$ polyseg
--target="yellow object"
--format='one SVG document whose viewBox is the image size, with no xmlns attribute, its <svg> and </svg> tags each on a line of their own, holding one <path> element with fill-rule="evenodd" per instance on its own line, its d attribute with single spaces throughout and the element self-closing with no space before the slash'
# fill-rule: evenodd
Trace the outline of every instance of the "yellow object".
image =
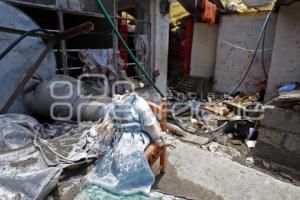
<svg viewBox="0 0 300 200">
<path fill-rule="evenodd" d="M 175 26 L 177 26 L 180 21 L 180 19 L 181 19 L 190 15 L 180 3 L 176 1 L 175 0 L 172 4 L 171 2 L 170 13 L 170 22 Z"/>
</svg>

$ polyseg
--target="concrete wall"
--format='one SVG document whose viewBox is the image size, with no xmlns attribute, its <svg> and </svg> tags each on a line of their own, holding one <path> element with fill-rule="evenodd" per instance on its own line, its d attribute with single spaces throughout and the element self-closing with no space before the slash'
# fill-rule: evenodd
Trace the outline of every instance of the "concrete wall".
<svg viewBox="0 0 300 200">
<path fill-rule="evenodd" d="M 269 101 L 275 96 L 277 95 L 277 87 L 285 83 L 296 81 L 300 81 L 300 11 L 300 2 L 296 2 L 288 6 L 282 6 L 280 9 L 278 20 L 274 48 L 271 66 L 266 94 L 265 101 Z"/>
<path fill-rule="evenodd" d="M 214 88 L 216 91 L 229 93 L 236 87 L 244 75 L 249 65 L 252 55 L 257 43 L 262 26 L 266 18 L 267 13 L 254 13 L 256 14 L 238 15 L 226 15 L 222 16 L 219 29 L 219 33 L 217 49 L 217 54 L 215 72 Z M 239 90 L 247 94 L 251 94 L 259 91 L 261 86 L 260 82 L 265 80 L 265 77 L 262 65 L 261 53 L 259 52 L 257 56 L 250 72 Z M 265 49 L 272 49 L 274 40 L 274 32 L 276 25 L 277 15 L 273 15 L 268 27 L 268 31 L 267 35 Z M 268 70 L 270 65 L 272 52 L 271 50 L 267 50 L 265 56 L 265 62 Z"/>
<path fill-rule="evenodd" d="M 161 75 L 157 77 L 156 82 L 158 86 L 164 93 L 166 92 L 167 84 L 168 59 L 169 37 L 169 17 L 168 15 L 164 16 L 160 13 L 160 1 L 158 0 L 154 0 L 156 1 L 150 1 L 152 2 L 151 6 L 152 32 L 152 48 L 154 51 L 152 57 L 152 61 L 154 70 L 159 70 L 160 74 Z"/>
<path fill-rule="evenodd" d="M 218 33 L 218 26 L 216 25 L 211 25 L 204 23 L 195 23 L 194 27 L 193 40 L 191 60 L 191 69 L 190 74 L 194 76 L 200 77 L 207 78 L 213 77 L 214 73 L 214 69 L 216 57 L 216 49 Z"/>
<path fill-rule="evenodd" d="M 259 130 L 259 134 L 255 150 L 255 154 L 257 157 L 261 157 L 279 164 L 287 166 L 297 170 L 298 172 L 300 169 L 300 132 L 299 128 L 300 120 L 300 110 L 299 112 L 300 98 L 298 93 L 298 97 L 288 98 L 284 99 L 284 97 L 282 101 L 278 100 L 271 103 L 277 106 L 265 108 L 264 118 L 261 121 Z"/>
</svg>

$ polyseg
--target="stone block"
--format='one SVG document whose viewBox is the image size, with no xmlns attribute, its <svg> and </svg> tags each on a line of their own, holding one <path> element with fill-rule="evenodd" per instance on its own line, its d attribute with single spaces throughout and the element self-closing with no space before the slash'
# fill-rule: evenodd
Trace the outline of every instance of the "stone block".
<svg viewBox="0 0 300 200">
<path fill-rule="evenodd" d="M 263 142 L 273 146 L 277 148 L 279 148 L 281 147 L 284 135 L 285 134 L 279 131 L 281 130 L 275 130 L 264 127 L 260 127 L 259 130 L 258 143 Z"/>
<path fill-rule="evenodd" d="M 279 108 L 273 108 L 269 107 L 265 109 L 264 117 L 261 121 L 261 125 L 272 128 L 281 130 L 285 132 L 299 133 L 300 135 L 300 125 L 299 127 L 300 121 L 300 113 L 292 110 L 290 110 Z"/>
<path fill-rule="evenodd" d="M 300 155 L 300 136 L 298 135 L 291 134 L 287 134 L 287 137 L 284 142 L 284 146 L 287 151 L 294 152 Z M 299 164 L 300 166 L 300 163 Z"/>
<path fill-rule="evenodd" d="M 260 143 L 257 143 L 255 150 L 254 148 L 254 153 L 255 157 L 263 158 L 276 163 L 293 168 L 293 169 L 300 170 L 300 164 L 299 166 L 300 160 L 300 155 L 292 152 L 285 151 L 285 149 L 283 148 L 277 148 L 268 144 L 263 142 L 258 142 Z"/>
</svg>

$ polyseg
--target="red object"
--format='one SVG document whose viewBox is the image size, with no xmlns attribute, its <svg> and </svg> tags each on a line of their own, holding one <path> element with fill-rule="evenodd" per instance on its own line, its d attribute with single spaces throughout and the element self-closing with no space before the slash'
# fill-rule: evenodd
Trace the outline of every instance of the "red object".
<svg viewBox="0 0 300 200">
<path fill-rule="evenodd" d="M 212 3 L 208 0 L 202 0 L 201 5 L 201 7 L 204 11 L 201 17 L 201 20 L 205 22 L 208 22 L 210 24 L 214 24 L 216 20 L 216 15 L 217 9 L 216 5 Z"/>
<path fill-rule="evenodd" d="M 185 32 L 183 50 L 184 59 L 183 66 L 183 70 L 182 70 L 184 75 L 189 76 L 190 74 L 191 56 L 192 49 L 193 35 L 194 26 L 193 19 L 191 18 L 186 18 L 185 22 Z"/>
<path fill-rule="evenodd" d="M 121 19 L 120 18 L 118 25 L 119 23 L 119 31 L 126 43 L 128 43 L 128 27 L 127 20 Z M 129 59 L 128 54 L 125 48 L 121 43 L 119 46 L 120 56 L 125 63 L 128 63 Z M 126 69 L 128 68 L 127 64 L 123 67 Z"/>
</svg>

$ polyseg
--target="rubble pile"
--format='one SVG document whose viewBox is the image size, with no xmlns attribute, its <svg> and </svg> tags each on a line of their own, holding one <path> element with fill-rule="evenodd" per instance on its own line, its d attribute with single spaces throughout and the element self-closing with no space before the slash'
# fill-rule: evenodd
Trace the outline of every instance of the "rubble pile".
<svg viewBox="0 0 300 200">
<path fill-rule="evenodd" d="M 127 199 L 135 199 L 134 195 L 138 195 L 140 199 L 147 198 L 154 183 L 155 177 L 144 154 L 147 147 L 152 143 L 162 147 L 164 143 L 159 124 L 148 103 L 135 93 L 114 97 L 112 103 L 108 107 L 105 117 L 96 122 L 88 122 L 77 124 L 65 124 L 66 129 L 63 134 L 52 135 L 61 131 L 61 126 L 48 124 L 43 125 L 33 118 L 25 115 L 13 114 L 0 115 L 0 143 L 1 147 L 0 158 L 3 171 L 1 175 L 0 194 L 0 199 L 45 199 L 51 191 L 55 189 L 60 181 L 64 182 L 64 178 L 70 170 L 79 169 L 85 171 L 80 176 L 80 182 L 84 182 L 82 187 L 77 188 L 78 199 L 85 195 L 104 194 L 101 196 L 120 198 L 125 195 L 134 197 Z M 70 185 L 74 184 L 78 179 L 71 179 Z M 83 190 L 84 194 L 80 194 L 85 184 L 87 188 Z M 95 197 L 89 199 L 99 199 Z"/>
<path fill-rule="evenodd" d="M 238 94 L 233 97 L 226 95 L 222 95 L 208 94 L 204 96 L 199 96 L 195 93 L 191 92 L 179 92 L 172 88 L 168 90 L 169 102 L 169 131 L 184 141 L 199 145 L 202 149 L 214 152 L 218 152 L 232 159 L 236 159 L 243 164 L 247 164 L 247 158 L 252 160 L 251 149 L 255 147 L 258 133 L 258 125 L 263 113 L 263 104 L 259 102 L 259 95 L 245 96 Z"/>
</svg>

